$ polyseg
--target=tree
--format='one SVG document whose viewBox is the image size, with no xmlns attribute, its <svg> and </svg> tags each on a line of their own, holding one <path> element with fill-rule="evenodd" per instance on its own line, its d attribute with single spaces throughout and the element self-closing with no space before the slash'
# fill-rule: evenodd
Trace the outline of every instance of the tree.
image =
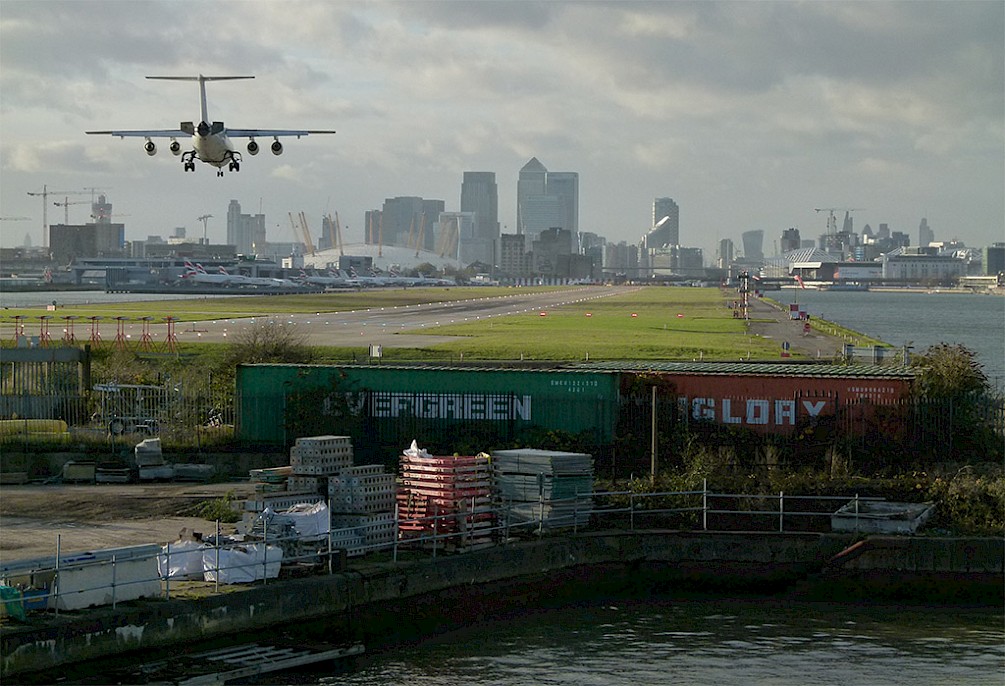
<svg viewBox="0 0 1005 686">
<path fill-rule="evenodd" d="M 233 364 L 282 363 L 309 364 L 316 360 L 316 351 L 308 345 L 306 332 L 291 324 L 270 320 L 257 323 L 240 331 L 234 338 L 230 350 L 229 358 Z"/>
<path fill-rule="evenodd" d="M 918 449 L 928 449 L 935 455 L 964 460 L 974 459 L 994 461 L 1002 449 L 1001 440 L 996 434 L 991 418 L 996 410 L 1000 413 L 1001 399 L 992 397 L 989 381 L 975 353 L 964 346 L 943 343 L 931 347 L 923 354 L 912 359 L 912 366 L 917 372 L 913 392 L 924 435 Z"/>
<path fill-rule="evenodd" d="M 923 354 L 914 357 L 910 365 L 920 372 L 915 382 L 914 391 L 917 397 L 928 399 L 961 399 L 974 394 L 989 392 L 989 381 L 974 352 L 962 345 L 952 345 L 943 343 L 931 347 Z"/>
</svg>

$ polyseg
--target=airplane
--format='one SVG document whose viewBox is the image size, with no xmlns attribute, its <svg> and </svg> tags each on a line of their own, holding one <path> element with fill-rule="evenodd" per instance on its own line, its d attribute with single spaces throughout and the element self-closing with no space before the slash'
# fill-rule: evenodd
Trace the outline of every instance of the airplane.
<svg viewBox="0 0 1005 686">
<path fill-rule="evenodd" d="M 181 278 L 191 283 L 222 285 L 228 286 L 236 283 L 233 277 L 223 273 L 211 274 L 207 273 L 201 264 L 195 265 L 188 261 L 184 262 L 185 271 L 182 273 Z"/>
<path fill-rule="evenodd" d="M 239 171 L 242 158 L 241 153 L 235 150 L 231 137 L 248 138 L 247 151 L 252 156 L 257 155 L 260 149 L 257 137 L 274 137 L 269 149 L 275 155 L 281 155 L 284 149 L 279 136 L 294 136 L 298 138 L 312 134 L 335 134 L 334 130 L 239 129 L 226 127 L 223 121 L 209 122 L 205 83 L 209 81 L 251 79 L 255 76 L 148 76 L 147 79 L 185 81 L 198 81 L 201 99 L 201 121 L 196 125 L 192 122 L 180 122 L 178 129 L 150 130 L 126 130 L 86 131 L 90 135 L 109 135 L 121 137 L 145 137 L 144 149 L 149 156 L 155 155 L 157 148 L 152 138 L 171 138 L 168 149 L 175 156 L 181 155 L 184 171 L 195 171 L 195 159 L 216 167 L 219 178 L 224 175 L 224 167 L 233 172 Z M 192 149 L 182 152 L 182 145 L 177 139 L 191 136 Z"/>
<path fill-rule="evenodd" d="M 301 283 L 328 288 L 343 288 L 358 286 L 346 277 L 341 275 L 334 275 L 326 276 L 318 274 L 308 274 L 301 268 L 299 277 L 296 279 Z"/>
</svg>

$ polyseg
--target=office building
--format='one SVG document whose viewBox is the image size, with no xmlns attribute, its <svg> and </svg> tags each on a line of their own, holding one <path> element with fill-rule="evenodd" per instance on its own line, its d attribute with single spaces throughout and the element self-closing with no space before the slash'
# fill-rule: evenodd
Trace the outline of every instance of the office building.
<svg viewBox="0 0 1005 686">
<path fill-rule="evenodd" d="M 655 198 L 653 203 L 652 220 L 652 227 L 654 227 L 650 232 L 651 238 L 647 236 L 646 247 L 657 248 L 666 245 L 680 245 L 679 216 L 679 206 L 672 198 L 666 197 Z M 664 217 L 668 219 L 663 222 Z"/>
<path fill-rule="evenodd" d="M 550 228 L 561 228 L 567 230 L 574 236 L 578 233 L 578 172 L 549 172 L 537 158 L 533 158 L 520 170 L 517 187 L 517 233 L 526 235 L 531 242 L 543 231 Z"/>
<path fill-rule="evenodd" d="M 763 250 L 763 238 L 764 234 L 763 230 L 753 230 L 744 232 L 741 236 L 743 245 L 745 260 L 749 262 L 754 261 L 760 261 L 764 259 Z"/>
<path fill-rule="evenodd" d="M 936 241 L 935 240 L 934 231 L 929 226 L 926 218 L 922 218 L 919 227 L 919 246 L 927 246 Z"/>
<path fill-rule="evenodd" d="M 784 254 L 791 251 L 801 249 L 801 239 L 799 230 L 795 228 L 790 228 L 783 231 L 780 243 L 781 253 Z"/>
<path fill-rule="evenodd" d="M 265 218 L 264 214 L 251 215 L 242 213 L 240 203 L 232 199 L 229 204 L 227 215 L 227 239 L 226 243 L 235 246 L 239 254 L 253 255 L 260 249 L 265 249 L 266 236 Z"/>
<path fill-rule="evenodd" d="M 469 172 L 463 174 L 460 205 L 461 213 L 471 213 L 473 217 L 472 235 L 468 241 L 462 241 L 461 260 L 464 265 L 476 261 L 492 266 L 496 264 L 496 247 L 498 243 L 500 232 L 498 217 L 498 192 L 494 172 Z"/>
</svg>

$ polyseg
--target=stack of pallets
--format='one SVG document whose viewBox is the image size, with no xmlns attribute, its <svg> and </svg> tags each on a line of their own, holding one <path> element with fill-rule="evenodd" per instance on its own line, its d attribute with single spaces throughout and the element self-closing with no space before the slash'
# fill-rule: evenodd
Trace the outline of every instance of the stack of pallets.
<svg viewBox="0 0 1005 686">
<path fill-rule="evenodd" d="M 429 538 L 428 545 L 461 551 L 492 544 L 492 529 L 495 518 L 492 506 L 492 487 L 488 456 L 431 456 L 424 452 L 411 450 L 402 455 L 397 498 L 399 515 L 398 522 L 399 537 L 403 540 Z"/>
<path fill-rule="evenodd" d="M 593 462 L 590 454 L 530 449 L 492 451 L 493 476 L 500 503 L 509 512 L 510 524 L 537 522 L 542 530 L 585 525 L 589 523 L 589 513 L 592 508 L 593 476 Z"/>
</svg>

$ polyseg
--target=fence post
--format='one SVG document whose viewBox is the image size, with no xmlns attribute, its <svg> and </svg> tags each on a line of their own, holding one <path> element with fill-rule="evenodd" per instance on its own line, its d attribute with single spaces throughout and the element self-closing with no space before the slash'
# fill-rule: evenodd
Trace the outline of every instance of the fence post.
<svg viewBox="0 0 1005 686">
<path fill-rule="evenodd" d="M 779 531 L 780 533 L 784 532 L 784 495 L 781 490 L 779 493 Z"/>
<path fill-rule="evenodd" d="M 703 530 L 707 531 L 708 498 L 707 479 L 706 477 L 703 481 L 702 504 L 702 520 Z"/>
<path fill-rule="evenodd" d="M 220 520 L 217 518 L 216 523 L 215 552 L 215 572 L 214 576 L 215 580 L 215 585 L 214 589 L 217 594 L 219 590 L 220 554 L 220 539 L 221 533 Z"/>
<path fill-rule="evenodd" d="M 578 533 L 578 485 L 575 490 L 574 509 L 573 515 L 574 519 L 574 534 Z"/>
<path fill-rule="evenodd" d="M 266 520 L 263 530 L 263 543 L 264 547 L 263 562 L 263 585 L 267 585 L 267 573 L 268 555 L 267 551 L 268 547 L 268 523 Z"/>
<path fill-rule="evenodd" d="M 433 547 L 433 559 L 436 559 L 437 555 L 437 532 L 439 527 L 438 512 L 437 506 L 434 502 L 432 509 L 433 514 L 432 523 L 433 524 L 432 529 L 433 539 L 432 543 Z"/>
<path fill-rule="evenodd" d="M 859 532 L 859 496 L 856 492 L 854 499 L 855 521 L 855 530 L 856 536 Z"/>
<path fill-rule="evenodd" d="M 116 575 L 117 571 L 116 562 L 116 557 L 114 554 L 111 559 L 111 565 L 112 569 L 111 580 L 112 606 L 113 610 L 116 609 Z"/>
<path fill-rule="evenodd" d="M 630 530 L 634 532 L 634 494 L 629 492 L 629 499 L 630 521 Z"/>
<path fill-rule="evenodd" d="M 171 542 L 167 543 L 165 557 L 165 568 L 164 575 L 166 600 L 170 600 L 170 554 Z M 159 556 L 158 561 L 159 563 Z"/>
<path fill-rule="evenodd" d="M 55 613 L 58 617 L 59 613 L 58 599 L 59 597 L 59 576 L 60 568 L 61 546 L 61 534 L 57 533 L 56 542 L 56 556 L 55 560 L 53 584 L 50 592 L 53 602 Z"/>
<path fill-rule="evenodd" d="M 332 567 L 332 498 L 328 498 L 328 573 L 330 576 L 336 573 Z M 397 521 L 397 517 L 395 517 L 395 521 Z"/>
<path fill-rule="evenodd" d="M 394 563 L 397 563 L 398 559 L 398 544 L 400 533 L 400 518 L 399 504 L 396 500 L 394 507 L 394 526 L 393 549 L 393 554 L 392 558 Z"/>
</svg>

